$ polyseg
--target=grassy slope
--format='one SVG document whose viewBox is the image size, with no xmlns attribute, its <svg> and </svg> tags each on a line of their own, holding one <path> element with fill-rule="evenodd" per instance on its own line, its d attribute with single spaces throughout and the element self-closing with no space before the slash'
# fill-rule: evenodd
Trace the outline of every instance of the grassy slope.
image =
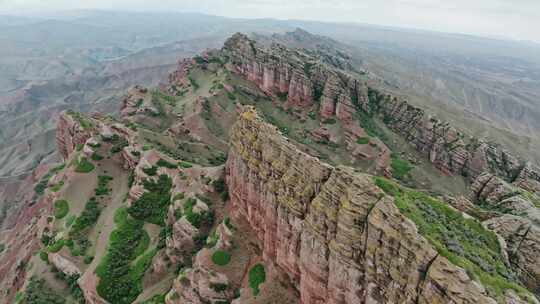
<svg viewBox="0 0 540 304">
<path fill-rule="evenodd" d="M 436 249 L 439 253 L 454 264 L 464 268 L 471 278 L 480 282 L 484 285 L 490 294 L 496 297 L 501 297 L 506 289 L 512 289 L 523 295 L 529 295 L 528 291 L 519 284 L 514 273 L 504 264 L 500 246 L 495 233 L 485 229 L 477 220 L 464 218 L 459 212 L 451 208 L 444 203 L 423 193 L 402 187 L 391 181 L 381 178 L 375 178 L 376 184 L 388 194 L 394 197 L 396 205 L 401 212 L 415 223 L 420 234 L 424 236 Z"/>
</svg>

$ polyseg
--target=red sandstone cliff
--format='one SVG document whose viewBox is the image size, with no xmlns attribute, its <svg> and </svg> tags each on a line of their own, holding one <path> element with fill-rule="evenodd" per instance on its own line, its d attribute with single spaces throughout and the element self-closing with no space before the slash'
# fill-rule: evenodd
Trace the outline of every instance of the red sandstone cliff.
<svg viewBox="0 0 540 304">
<path fill-rule="evenodd" d="M 231 140 L 232 145 L 227 164 L 227 179 L 232 202 L 237 209 L 248 221 L 263 244 L 263 256 L 268 263 L 275 263 L 293 279 L 301 295 L 301 302 L 305 304 L 318 303 L 495 303 L 482 286 L 471 279 L 464 270 L 454 265 L 438 253 L 417 231 L 415 225 L 398 211 L 391 198 L 383 193 L 367 175 L 354 173 L 352 169 L 344 167 L 333 168 L 308 155 L 301 152 L 278 133 L 276 128 L 261 121 L 253 109 L 244 112 L 233 129 Z"/>
</svg>

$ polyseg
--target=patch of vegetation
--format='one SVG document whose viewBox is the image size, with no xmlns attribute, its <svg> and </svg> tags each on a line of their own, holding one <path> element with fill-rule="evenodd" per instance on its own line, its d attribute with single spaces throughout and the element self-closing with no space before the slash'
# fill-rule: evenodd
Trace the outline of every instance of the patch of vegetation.
<svg viewBox="0 0 540 304">
<path fill-rule="evenodd" d="M 315 63 L 309 62 L 305 62 L 304 65 L 303 69 L 304 69 L 305 74 L 309 77 L 311 76 L 311 71 L 312 67 L 316 64 Z"/>
<path fill-rule="evenodd" d="M 370 140 L 368 137 L 359 137 L 356 142 L 361 145 L 368 144 Z"/>
<path fill-rule="evenodd" d="M 46 283 L 43 279 L 39 279 L 33 275 L 30 279 L 23 297 L 22 302 L 26 304 L 63 304 L 66 302 L 64 298 L 53 291 Z"/>
<path fill-rule="evenodd" d="M 159 159 L 156 164 L 158 165 L 156 166 L 163 167 L 173 169 L 178 168 L 178 165 L 174 164 L 171 163 L 165 160 L 161 159 Z"/>
<path fill-rule="evenodd" d="M 61 181 L 54 185 L 50 187 L 50 190 L 53 192 L 57 192 L 63 187 L 64 183 L 64 182 L 62 179 Z"/>
<path fill-rule="evenodd" d="M 128 209 L 129 214 L 136 219 L 146 221 L 154 224 L 163 226 L 166 213 L 171 200 L 171 196 L 170 191 L 172 187 L 172 180 L 166 175 L 160 175 L 157 182 L 150 180 L 144 180 L 143 185 L 146 191 L 142 194 L 140 198 L 133 202 L 132 205 Z"/>
<path fill-rule="evenodd" d="M 102 146 L 101 145 L 98 141 L 98 143 L 93 143 L 90 142 L 86 144 L 92 148 L 95 148 L 96 149 Z"/>
<path fill-rule="evenodd" d="M 228 287 L 228 284 L 224 283 L 213 283 L 211 282 L 209 286 L 212 289 L 216 292 L 221 292 L 225 291 Z"/>
<path fill-rule="evenodd" d="M 269 123 L 275 126 L 280 130 L 283 135 L 288 135 L 290 130 L 289 129 L 286 125 L 283 124 L 271 115 L 267 113 L 267 114 L 264 115 L 265 120 Z"/>
<path fill-rule="evenodd" d="M 223 266 L 227 265 L 230 261 L 231 257 L 230 253 L 220 250 L 218 250 L 214 252 L 211 258 L 214 264 L 219 266 Z"/>
<path fill-rule="evenodd" d="M 140 303 L 141 304 L 165 304 L 165 294 L 158 294 L 151 297 L 151 298 Z"/>
<path fill-rule="evenodd" d="M 108 186 L 108 183 L 113 180 L 113 177 L 105 175 L 99 175 L 98 177 L 98 181 L 97 186 L 94 191 L 96 196 L 103 196 L 109 194 L 111 190 Z"/>
<path fill-rule="evenodd" d="M 222 201 L 226 201 L 229 199 L 229 195 L 228 190 L 226 186 L 225 181 L 223 178 L 220 178 L 220 179 L 213 181 L 212 184 L 213 187 L 216 192 L 220 193 L 220 197 Z"/>
<path fill-rule="evenodd" d="M 335 124 L 337 122 L 335 118 L 328 118 L 324 120 L 323 123 L 324 124 Z"/>
<path fill-rule="evenodd" d="M 313 98 L 315 102 L 320 102 L 321 99 L 323 95 L 323 88 L 322 86 L 318 84 L 314 84 L 313 87 Z"/>
<path fill-rule="evenodd" d="M 48 184 L 49 181 L 52 176 L 62 170 L 65 166 L 66 165 L 62 164 L 51 169 L 45 174 L 35 186 L 34 189 L 35 193 L 39 196 L 43 195 L 46 188 L 47 188 Z"/>
<path fill-rule="evenodd" d="M 47 251 L 51 253 L 55 253 L 59 251 L 63 248 L 65 241 L 64 239 L 60 239 L 58 240 L 52 244 L 51 244 L 47 247 Z"/>
<path fill-rule="evenodd" d="M 287 101 L 288 97 L 288 93 L 286 92 L 279 92 L 277 93 L 276 94 L 276 95 L 280 101 L 284 102 Z"/>
<path fill-rule="evenodd" d="M 49 262 L 48 259 L 48 253 L 46 251 L 42 250 L 39 253 L 40 259 L 44 262 L 48 263 Z"/>
<path fill-rule="evenodd" d="M 428 240 L 440 254 L 456 265 L 463 268 L 471 278 L 482 283 L 491 295 L 497 298 L 503 295 L 505 290 L 511 289 L 524 296 L 529 296 L 528 292 L 518 284 L 514 273 L 506 267 L 496 235 L 483 227 L 481 223 L 472 219 L 465 218 L 458 212 L 441 202 L 423 193 L 402 187 L 396 183 L 380 177 L 375 177 L 375 183 L 388 194 L 394 197 L 394 201 L 400 212 L 413 221 L 418 228 L 418 232 Z"/>
<path fill-rule="evenodd" d="M 361 109 L 356 112 L 356 115 L 360 125 L 368 135 L 368 136 L 373 137 L 377 137 L 383 141 L 384 142 L 387 138 L 386 134 L 378 127 L 372 117 L 370 116 Z"/>
<path fill-rule="evenodd" d="M 127 212 L 122 211 L 115 214 L 116 229 L 112 232 L 110 236 L 106 254 L 96 269 L 96 274 L 100 279 L 96 289 L 99 295 L 111 303 L 126 304 L 132 303 L 142 291 L 142 277 L 155 253 L 154 249 L 137 259 L 144 244 L 146 234 L 143 228 L 144 222 L 130 217 Z"/>
<path fill-rule="evenodd" d="M 114 134 L 109 138 L 103 138 L 103 141 L 106 142 L 111 143 L 112 145 L 110 152 L 114 154 L 120 152 L 123 148 L 128 146 L 129 145 L 128 141 L 124 138 L 116 134 Z"/>
<path fill-rule="evenodd" d="M 191 163 L 183 161 L 180 161 L 178 165 L 182 168 L 191 168 L 193 167 Z"/>
<path fill-rule="evenodd" d="M 95 197 L 91 197 L 86 203 L 81 215 L 76 218 L 68 234 L 72 242 L 70 248 L 74 255 L 80 255 L 84 254 L 89 247 L 90 243 L 88 239 L 88 230 L 96 224 L 99 217 L 102 209 Z"/>
<path fill-rule="evenodd" d="M 257 264 L 251 268 L 248 274 L 248 278 L 249 286 L 252 290 L 253 294 L 256 296 L 258 295 L 260 291 L 259 289 L 259 285 L 265 282 L 266 278 L 265 270 L 263 265 L 261 264 Z"/>
<path fill-rule="evenodd" d="M 53 274 L 54 273 L 56 279 L 62 281 L 68 285 L 68 289 L 70 293 L 70 294 L 75 300 L 77 302 L 81 304 L 85 304 L 86 302 L 82 291 L 77 282 L 80 276 L 76 274 L 74 275 L 69 275 L 65 274 L 61 271 L 60 271 L 55 267 L 53 265 L 52 270 Z"/>
<path fill-rule="evenodd" d="M 94 152 L 93 154 L 92 152 L 91 159 L 94 161 L 99 161 L 103 160 L 103 156 L 99 155 L 98 153 Z"/>
<path fill-rule="evenodd" d="M 76 112 L 72 110 L 68 110 L 67 113 L 69 115 L 77 121 L 84 130 L 94 128 L 94 123 L 87 118 L 85 116 L 78 112 Z"/>
<path fill-rule="evenodd" d="M 63 199 L 62 200 L 58 200 L 54 202 L 54 217 L 57 219 L 61 219 L 65 217 L 68 214 L 69 210 L 69 205 L 67 201 Z"/>
<path fill-rule="evenodd" d="M 76 162 L 75 172 L 80 173 L 88 173 L 94 170 L 95 166 L 85 158 L 81 158 L 80 160 Z"/>
<path fill-rule="evenodd" d="M 188 79 L 190 83 L 194 90 L 195 91 L 197 91 L 200 87 L 200 86 L 193 77 L 189 76 Z"/>
<path fill-rule="evenodd" d="M 195 198 L 189 198 L 184 201 L 183 207 L 183 213 L 186 218 L 194 227 L 199 228 L 204 224 L 207 226 L 211 226 L 213 222 L 214 218 L 214 214 L 210 211 L 198 213 L 193 211 L 193 207 L 196 205 L 197 201 Z"/>
<path fill-rule="evenodd" d="M 193 57 L 193 60 L 198 64 L 205 64 L 206 62 L 206 60 L 200 56 L 197 56 Z"/>
<path fill-rule="evenodd" d="M 153 100 L 157 99 L 161 99 L 165 101 L 168 105 L 173 106 L 177 105 L 176 104 L 176 99 L 172 96 L 165 94 L 162 92 L 158 90 L 156 90 L 152 92 L 153 96 Z"/>
<path fill-rule="evenodd" d="M 392 155 L 391 160 L 392 176 L 400 180 L 403 180 L 409 176 L 409 173 L 413 168 L 409 162 L 400 158 L 396 155 Z"/>
<path fill-rule="evenodd" d="M 227 91 L 227 95 L 228 99 L 233 101 L 237 99 L 236 95 L 232 92 Z"/>
<path fill-rule="evenodd" d="M 157 172 L 158 168 L 159 167 L 153 166 L 148 168 L 143 168 L 142 170 L 146 175 L 151 176 L 155 176 Z"/>
</svg>

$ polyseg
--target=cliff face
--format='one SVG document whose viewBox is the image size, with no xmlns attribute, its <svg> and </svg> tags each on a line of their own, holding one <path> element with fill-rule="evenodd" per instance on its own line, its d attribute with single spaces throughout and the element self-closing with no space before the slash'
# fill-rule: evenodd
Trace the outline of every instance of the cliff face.
<svg viewBox="0 0 540 304">
<path fill-rule="evenodd" d="M 242 34 L 236 34 L 227 41 L 222 50 L 224 54 L 230 61 L 232 70 L 244 76 L 249 80 L 257 84 L 260 89 L 269 94 L 286 99 L 285 107 L 304 110 L 316 103 L 320 103 L 319 112 L 324 119 L 335 115 L 344 122 L 350 122 L 354 109 L 353 101 L 367 96 L 367 87 L 344 73 L 331 69 L 317 62 L 316 59 L 300 51 L 289 49 L 277 44 L 268 49 L 262 48 Z"/>
<path fill-rule="evenodd" d="M 481 174 L 472 185 L 471 200 L 480 203 L 497 212 L 498 216 L 485 221 L 485 225 L 503 237 L 506 243 L 510 263 L 516 268 L 521 279 L 529 289 L 533 290 L 536 294 L 540 294 L 540 209 L 540 196 L 529 192 L 518 187 L 514 184 L 510 184 L 492 174 Z"/>
<path fill-rule="evenodd" d="M 482 286 L 470 279 L 464 270 L 454 265 L 438 253 L 418 232 L 414 224 L 398 211 L 391 198 L 377 187 L 370 176 L 356 173 L 350 168 L 343 167 L 333 168 L 298 150 L 277 132 L 274 127 L 261 121 L 252 109 L 242 114 L 232 131 L 231 140 L 232 145 L 226 167 L 227 181 L 232 202 L 237 210 L 245 216 L 263 244 L 263 256 L 267 261 L 276 263 L 295 281 L 303 303 L 495 303 L 494 299 L 489 297 Z"/>
<path fill-rule="evenodd" d="M 278 44 L 265 48 L 259 46 L 243 34 L 237 34 L 226 42 L 222 52 L 230 60 L 231 70 L 242 75 L 268 94 L 280 97 L 286 97 L 286 107 L 304 110 L 315 105 L 322 118 L 335 117 L 344 123 L 350 125 L 355 112 L 361 110 L 369 116 L 379 117 L 390 129 L 404 137 L 415 149 L 423 154 L 439 169 L 450 174 L 457 174 L 472 178 L 486 171 L 496 174 L 506 180 L 511 181 L 519 179 L 523 185 L 540 192 L 540 169 L 525 163 L 501 147 L 464 134 L 445 122 L 430 116 L 423 110 L 395 97 L 381 93 L 371 88 L 363 81 L 358 80 L 354 75 L 340 69 L 342 65 L 336 66 L 320 64 L 317 59 L 302 51 L 288 49 Z"/>
</svg>

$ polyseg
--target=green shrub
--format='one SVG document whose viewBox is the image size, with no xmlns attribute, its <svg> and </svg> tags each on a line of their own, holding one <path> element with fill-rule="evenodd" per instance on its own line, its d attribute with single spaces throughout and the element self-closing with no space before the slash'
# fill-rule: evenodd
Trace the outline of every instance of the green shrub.
<svg viewBox="0 0 540 304">
<path fill-rule="evenodd" d="M 111 233 L 107 250 L 105 255 L 96 269 L 96 274 L 100 279 L 96 289 L 99 295 L 110 303 L 129 304 L 133 302 L 142 291 L 142 278 L 157 250 L 151 250 L 137 259 L 141 252 L 141 248 L 148 247 L 144 245 L 147 234 L 143 228 L 144 222 L 130 217 L 125 211 L 115 212 L 116 229 Z"/>
<path fill-rule="evenodd" d="M 85 256 L 83 262 L 88 265 L 89 264 L 93 261 L 94 257 L 92 256 Z"/>
<path fill-rule="evenodd" d="M 392 176 L 396 178 L 402 180 L 406 178 L 409 174 L 409 173 L 413 168 L 410 164 L 410 163 L 404 160 L 403 160 L 396 156 L 392 156 L 391 160 Z"/>
<path fill-rule="evenodd" d="M 191 168 L 192 166 L 193 165 L 188 162 L 182 161 L 180 163 L 179 161 L 179 166 L 182 168 Z"/>
<path fill-rule="evenodd" d="M 103 141 L 106 142 L 111 143 L 112 145 L 110 152 L 114 154 L 120 152 L 125 147 L 129 145 L 128 141 L 124 138 L 116 134 L 112 134 L 114 135 L 109 138 L 103 138 Z"/>
<path fill-rule="evenodd" d="M 228 289 L 228 284 L 224 283 L 213 283 L 211 282 L 209 286 L 216 292 L 222 292 Z"/>
<path fill-rule="evenodd" d="M 128 209 L 129 214 L 136 219 L 143 220 L 154 224 L 163 226 L 168 207 L 170 203 L 171 199 L 170 191 L 172 187 L 172 180 L 166 175 L 160 175 L 157 182 L 150 180 L 146 180 L 142 183 L 146 191 L 142 194 L 140 198 L 133 202 L 131 206 Z"/>
<path fill-rule="evenodd" d="M 55 293 L 55 291 L 49 287 L 43 279 L 39 279 L 35 276 L 31 277 L 27 286 L 23 297 L 22 298 L 22 303 L 29 304 L 65 304 L 65 299 L 61 296 Z"/>
<path fill-rule="evenodd" d="M 64 182 L 62 179 L 61 181 L 54 185 L 50 187 L 50 190 L 53 192 L 57 192 L 63 187 L 64 183 Z"/>
<path fill-rule="evenodd" d="M 359 137 L 356 142 L 358 143 L 356 144 L 362 144 L 360 145 L 368 144 L 370 140 L 368 139 L 370 138 L 364 137 Z"/>
<path fill-rule="evenodd" d="M 328 118 L 324 120 L 323 123 L 324 124 L 335 124 L 337 122 L 336 119 L 332 118 Z"/>
<path fill-rule="evenodd" d="M 96 224 L 99 217 L 102 209 L 95 197 L 91 197 L 89 201 L 87 201 L 83 210 L 79 216 L 75 220 L 68 234 L 70 240 L 73 244 L 70 247 L 71 254 L 75 256 L 79 255 L 83 255 L 91 245 L 88 239 L 88 231 Z"/>
<path fill-rule="evenodd" d="M 225 181 L 223 178 L 219 178 L 218 180 L 213 181 L 212 185 L 215 191 L 219 193 L 221 193 L 226 190 L 226 186 Z"/>
<path fill-rule="evenodd" d="M 280 93 L 282 92 L 280 92 L 276 93 L 276 94 L 279 100 L 283 102 L 286 101 L 287 101 L 288 97 L 288 93 L 286 92 Z"/>
<path fill-rule="evenodd" d="M 85 158 L 82 158 L 76 163 L 75 172 L 80 173 L 88 173 L 94 170 L 95 166 L 91 163 Z"/>
<path fill-rule="evenodd" d="M 228 264 L 230 262 L 231 256 L 228 252 L 218 250 L 214 252 L 211 258 L 214 264 L 218 265 L 219 266 L 224 266 Z"/>
<path fill-rule="evenodd" d="M 65 166 L 66 165 L 62 164 L 60 165 L 50 169 L 40 180 L 35 186 L 34 189 L 35 193 L 39 196 L 43 195 L 46 188 L 47 188 L 48 184 L 49 181 L 52 176 L 62 170 Z"/>
<path fill-rule="evenodd" d="M 195 91 L 197 91 L 200 87 L 200 86 L 196 81 L 195 79 L 190 76 L 189 75 L 188 79 L 194 90 Z"/>
<path fill-rule="evenodd" d="M 109 194 L 110 190 L 108 186 L 108 183 L 113 180 L 113 177 L 105 175 L 99 175 L 98 178 L 98 183 L 96 188 L 94 191 L 96 196 L 101 196 Z"/>
<path fill-rule="evenodd" d="M 177 168 L 179 166 L 174 164 L 173 164 L 165 160 L 161 159 L 159 159 L 157 163 L 156 162 L 157 166 L 162 167 L 173 169 Z"/>
<path fill-rule="evenodd" d="M 265 270 L 263 265 L 261 264 L 257 264 L 251 268 L 248 274 L 248 278 L 249 286 L 252 290 L 254 295 L 258 295 L 260 291 L 259 289 L 259 285 L 265 282 L 266 278 Z"/>
<path fill-rule="evenodd" d="M 205 212 L 199 213 L 193 212 L 193 208 L 197 201 L 195 198 L 187 198 L 183 205 L 183 213 L 188 221 L 196 228 L 200 228 L 203 223 L 208 226 L 212 225 L 214 219 L 214 215 L 212 211 Z"/>
<path fill-rule="evenodd" d="M 67 201 L 62 199 L 63 200 L 58 200 L 54 202 L 54 217 L 57 219 L 61 219 L 65 217 L 68 214 L 69 210 L 69 205 Z"/>
<path fill-rule="evenodd" d="M 220 194 L 220 199 L 224 202 L 228 201 L 229 199 L 229 192 L 226 190 L 221 193 Z"/>
<path fill-rule="evenodd" d="M 159 167 L 153 166 L 149 168 L 143 168 L 142 170 L 146 175 L 151 176 L 155 176 L 157 172 L 158 168 Z"/>
<path fill-rule="evenodd" d="M 41 250 L 39 253 L 40 259 L 45 262 L 47 263 L 49 262 L 48 259 L 48 253 L 45 251 Z"/>
<path fill-rule="evenodd" d="M 92 152 L 91 159 L 94 161 L 99 161 L 103 160 L 103 156 L 99 155 L 98 153 L 94 152 L 93 154 Z"/>
<path fill-rule="evenodd" d="M 158 294 L 156 295 L 155 295 L 149 299 L 140 303 L 141 304 L 165 304 L 165 294 Z"/>
<path fill-rule="evenodd" d="M 76 301 L 77 302 L 82 304 L 86 303 L 83 293 L 77 282 L 80 276 L 77 274 L 73 275 L 69 275 L 65 274 L 61 271 L 60 271 L 55 267 L 53 265 L 51 271 L 55 274 L 55 278 L 64 282 L 68 287 L 70 294 Z"/>
<path fill-rule="evenodd" d="M 78 151 L 81 151 L 83 149 L 84 145 L 82 144 L 77 144 L 75 148 L 77 152 Z"/>
<path fill-rule="evenodd" d="M 227 95 L 230 100 L 236 100 L 237 98 L 234 93 L 227 91 Z"/>
<path fill-rule="evenodd" d="M 55 253 L 59 251 L 63 248 L 65 241 L 64 239 L 59 239 L 54 243 L 48 246 L 47 248 L 48 252 L 53 253 Z"/>
<path fill-rule="evenodd" d="M 174 196 L 172 201 L 183 200 L 185 197 L 185 193 L 183 192 L 181 192 L 179 193 Z"/>
</svg>

